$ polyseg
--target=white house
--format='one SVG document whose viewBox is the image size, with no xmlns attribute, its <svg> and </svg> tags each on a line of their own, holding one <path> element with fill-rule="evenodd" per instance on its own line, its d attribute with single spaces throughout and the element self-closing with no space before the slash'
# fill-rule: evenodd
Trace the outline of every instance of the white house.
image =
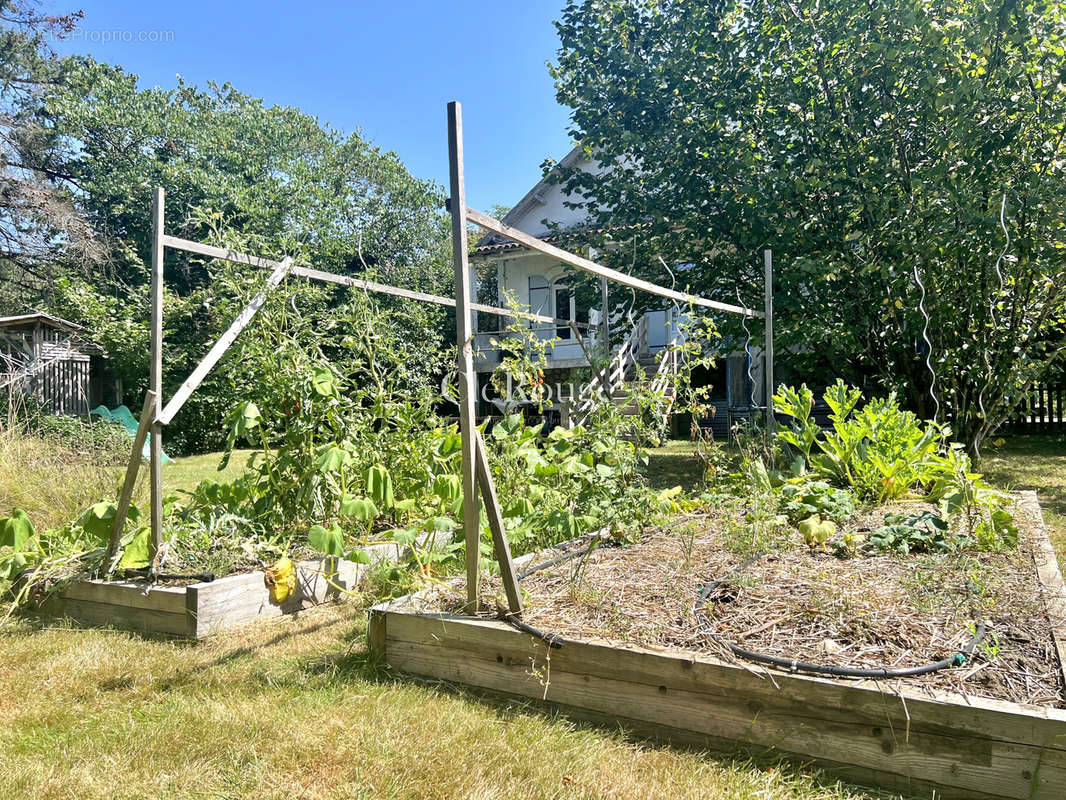
<svg viewBox="0 0 1066 800">
<path fill-rule="evenodd" d="M 571 288 L 572 268 L 546 255 L 529 251 L 492 233 L 479 241 L 471 256 L 472 269 L 483 278 L 495 275 L 496 297 L 486 297 L 482 290 L 481 300 L 501 307 L 511 303 L 522 309 L 556 318 L 559 323 L 528 323 L 546 338 L 557 338 L 545 365 L 545 380 L 555 409 L 566 411 L 566 406 L 579 402 L 583 386 L 574 371 L 589 366 L 588 353 L 605 353 L 605 334 L 621 370 L 643 367 L 648 371 L 658 369 L 656 360 L 677 333 L 677 309 L 670 307 L 633 317 L 620 307 L 606 308 L 606 292 L 598 298 L 580 298 Z M 751 358 L 744 348 L 723 354 L 712 374 L 694 375 L 694 379 L 711 384 L 715 414 L 709 422 L 717 435 L 725 434 L 734 419 L 747 415 L 752 404 L 763 405 L 760 351 L 749 347 Z M 503 223 L 550 242 L 557 237 L 560 230 L 572 235 L 588 225 L 585 212 L 567 207 L 561 185 L 544 177 L 504 217 Z M 502 338 L 494 323 L 475 319 L 476 343 L 475 367 L 481 375 L 482 413 L 491 413 L 487 377 L 498 365 L 502 354 L 491 342 Z M 586 158 L 581 147 L 576 147 L 559 162 L 559 167 L 575 167 L 595 173 L 597 165 Z M 568 323 L 572 320 L 582 334 L 580 340 Z M 628 368 L 622 364 L 624 354 L 629 356 Z"/>
</svg>

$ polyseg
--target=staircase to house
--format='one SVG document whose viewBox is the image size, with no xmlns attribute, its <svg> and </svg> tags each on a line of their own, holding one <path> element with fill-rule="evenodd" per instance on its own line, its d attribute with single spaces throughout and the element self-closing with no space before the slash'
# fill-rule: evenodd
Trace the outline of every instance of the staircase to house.
<svg viewBox="0 0 1066 800">
<path fill-rule="evenodd" d="M 671 379 L 678 369 L 678 353 L 673 349 L 674 339 L 656 353 L 648 347 L 648 317 L 640 318 L 627 337 L 614 351 L 610 363 L 592 376 L 591 380 L 580 389 L 570 407 L 569 422 L 571 427 L 585 423 L 596 405 L 608 398 L 627 416 L 635 417 L 642 412 L 634 396 L 634 390 L 642 383 L 650 381 L 652 393 L 662 398 L 661 411 L 663 423 L 669 419 L 674 398 L 670 395 Z"/>
</svg>

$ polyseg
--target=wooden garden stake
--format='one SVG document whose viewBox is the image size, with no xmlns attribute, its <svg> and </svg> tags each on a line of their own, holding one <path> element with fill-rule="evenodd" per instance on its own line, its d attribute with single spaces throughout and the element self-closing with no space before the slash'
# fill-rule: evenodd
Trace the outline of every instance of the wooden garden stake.
<svg viewBox="0 0 1066 800">
<path fill-rule="evenodd" d="M 266 302 L 268 296 L 281 282 L 290 271 L 292 261 L 291 257 L 286 257 L 274 270 L 267 280 L 264 287 L 250 302 L 213 346 L 174 395 L 159 415 L 160 424 L 169 424 L 184 404 L 221 358 Z"/>
<path fill-rule="evenodd" d="M 773 432 L 775 419 L 773 410 L 774 378 L 773 305 L 773 277 L 772 252 L 769 248 L 764 253 L 765 286 L 764 309 L 765 334 L 764 385 L 766 412 L 766 429 Z"/>
<path fill-rule="evenodd" d="M 155 188 L 153 193 L 152 220 L 151 335 L 150 395 L 154 397 L 151 413 L 150 466 L 151 554 L 154 561 L 162 541 L 162 424 L 158 419 L 162 394 L 163 294 L 163 238 L 165 193 L 162 188 Z"/>
<path fill-rule="evenodd" d="M 104 561 L 105 569 L 110 570 L 110 565 L 117 551 L 128 514 L 129 508 L 143 456 L 143 449 L 149 429 L 154 421 L 154 414 L 156 406 L 156 395 L 150 389 L 146 394 L 133 444 L 130 458 L 128 463 L 124 482 L 119 499 L 110 540 Z"/>
<path fill-rule="evenodd" d="M 515 570 L 492 475 L 483 439 L 476 427 L 473 432 L 476 442 L 476 467 L 477 481 L 480 487 L 492 536 L 496 558 L 500 567 L 501 577 L 508 603 L 509 611 L 513 614 L 520 614 L 523 609 Z"/>
<path fill-rule="evenodd" d="M 454 101 L 448 104 L 448 123 L 450 186 L 449 208 L 452 220 L 453 263 L 455 278 L 456 321 L 457 329 L 460 433 L 462 444 L 462 477 L 468 612 L 477 611 L 479 602 L 479 508 L 475 475 L 476 446 L 474 400 L 476 395 L 472 351 L 472 336 L 470 320 L 471 291 L 468 264 L 468 247 L 465 212 L 466 208 L 463 161 L 461 105 Z"/>
</svg>

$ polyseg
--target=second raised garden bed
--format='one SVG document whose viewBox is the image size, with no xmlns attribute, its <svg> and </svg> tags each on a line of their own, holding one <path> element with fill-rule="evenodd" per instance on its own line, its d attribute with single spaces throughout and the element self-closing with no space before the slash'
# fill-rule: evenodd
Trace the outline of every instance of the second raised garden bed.
<svg viewBox="0 0 1066 800">
<path fill-rule="evenodd" d="M 441 599 L 432 594 L 411 596 L 375 607 L 371 614 L 371 644 L 391 667 L 401 672 L 544 702 L 577 717 L 624 725 L 640 733 L 700 747 L 768 751 L 817 762 L 847 780 L 915 795 L 963 798 L 1066 798 L 1066 712 L 1059 697 L 1043 706 L 950 691 L 915 680 L 840 680 L 793 673 L 675 646 L 659 647 L 596 636 L 594 631 L 553 630 L 557 646 L 495 618 L 462 616 L 441 610 Z M 1042 603 L 1043 630 L 1032 632 L 1046 640 L 1057 686 L 1062 687 L 1066 632 L 1066 591 L 1033 494 L 1022 493 L 1019 506 L 1024 552 Z M 538 598 L 533 593 L 528 606 L 535 610 Z M 999 643 L 1004 658 L 1010 643 Z"/>
</svg>

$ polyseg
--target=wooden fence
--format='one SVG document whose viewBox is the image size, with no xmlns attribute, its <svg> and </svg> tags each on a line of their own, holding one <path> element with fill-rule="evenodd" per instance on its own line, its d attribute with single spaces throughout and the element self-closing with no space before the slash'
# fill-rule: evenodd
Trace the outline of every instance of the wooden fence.
<svg viewBox="0 0 1066 800">
<path fill-rule="evenodd" d="M 1032 387 L 1013 415 L 1004 425 L 1004 430 L 1017 433 L 1066 432 L 1066 382 L 1053 385 L 1043 384 Z"/>
</svg>

